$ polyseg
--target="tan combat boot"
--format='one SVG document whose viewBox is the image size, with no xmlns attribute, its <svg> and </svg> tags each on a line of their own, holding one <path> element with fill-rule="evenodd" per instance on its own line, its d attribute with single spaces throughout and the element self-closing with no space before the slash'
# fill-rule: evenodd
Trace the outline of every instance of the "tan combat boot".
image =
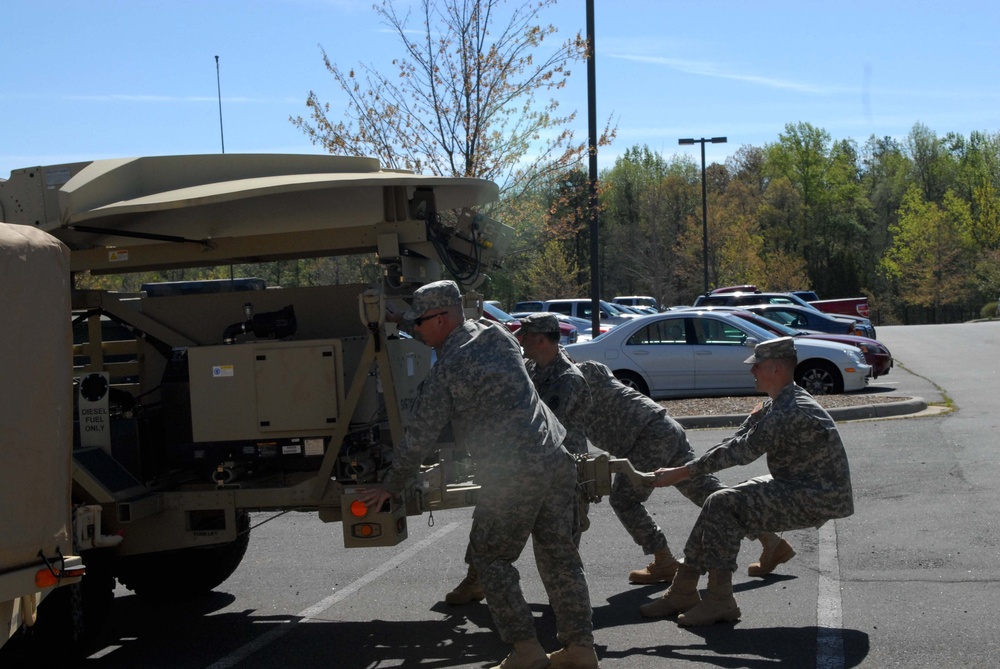
<svg viewBox="0 0 1000 669">
<path fill-rule="evenodd" d="M 553 653 L 548 656 L 550 661 L 549 667 L 553 669 L 599 669 L 598 659 L 593 645 L 572 644 L 560 650 Z"/>
<path fill-rule="evenodd" d="M 512 652 L 498 665 L 490 669 L 543 669 L 550 666 L 550 661 L 543 648 L 537 640 L 515 642 Z"/>
<path fill-rule="evenodd" d="M 678 616 L 678 624 L 685 626 L 697 626 L 710 625 L 721 621 L 732 622 L 741 618 L 741 612 L 733 596 L 732 581 L 732 572 L 728 570 L 713 569 L 708 571 L 708 585 L 706 595 L 699 604 Z"/>
<path fill-rule="evenodd" d="M 466 576 L 453 591 L 449 592 L 445 598 L 445 602 L 450 605 L 461 605 L 484 599 L 485 594 L 479 581 L 476 570 L 470 565 Z"/>
<path fill-rule="evenodd" d="M 645 617 L 668 617 L 688 610 L 696 606 L 701 600 L 697 586 L 700 575 L 699 569 L 681 563 L 670 586 L 661 598 L 640 606 L 640 614 Z"/>
<path fill-rule="evenodd" d="M 749 565 L 747 574 L 752 577 L 762 577 L 771 573 L 777 566 L 790 560 L 797 553 L 788 542 L 771 532 L 761 534 L 758 538 L 762 544 L 763 549 L 758 561 Z"/>
<path fill-rule="evenodd" d="M 654 561 L 650 563 L 644 569 L 634 570 L 629 573 L 629 582 L 633 584 L 650 584 L 666 582 L 671 582 L 680 564 L 672 555 L 668 547 L 654 552 Z"/>
</svg>

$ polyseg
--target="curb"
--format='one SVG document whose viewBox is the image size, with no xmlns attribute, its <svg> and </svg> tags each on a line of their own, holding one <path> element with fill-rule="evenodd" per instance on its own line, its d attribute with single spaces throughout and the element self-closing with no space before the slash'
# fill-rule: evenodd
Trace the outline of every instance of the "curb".
<svg viewBox="0 0 1000 669">
<path fill-rule="evenodd" d="M 836 422 L 893 417 L 919 413 L 927 409 L 927 402 L 922 398 L 914 397 L 903 401 L 878 404 L 831 408 L 827 410 L 830 415 Z M 739 415 L 706 415 L 674 418 L 685 429 L 737 427 L 743 423 L 747 416 L 742 414 Z"/>
</svg>

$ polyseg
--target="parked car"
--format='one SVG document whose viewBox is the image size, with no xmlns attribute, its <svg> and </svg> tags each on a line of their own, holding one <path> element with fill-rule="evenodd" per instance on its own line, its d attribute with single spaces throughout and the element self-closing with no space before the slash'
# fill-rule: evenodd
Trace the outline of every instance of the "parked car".
<svg viewBox="0 0 1000 669">
<path fill-rule="evenodd" d="M 874 328 L 866 327 L 864 323 L 848 317 L 836 316 L 794 305 L 776 304 L 741 305 L 744 310 L 759 314 L 768 319 L 782 324 L 797 330 L 806 330 L 834 334 L 850 334 L 868 337 L 874 339 Z"/>
<path fill-rule="evenodd" d="M 857 347 L 862 353 L 867 364 L 871 366 L 873 379 L 888 374 L 894 364 L 891 353 L 885 345 L 877 340 L 864 336 L 845 334 L 840 335 L 827 333 L 817 333 L 810 330 L 796 330 L 751 312 L 739 311 L 737 315 L 773 332 L 778 336 L 792 336 L 802 339 L 815 339 L 837 342 Z"/>
<path fill-rule="evenodd" d="M 512 315 L 505 312 L 488 302 L 483 304 L 483 316 L 487 319 L 502 323 L 507 326 L 512 333 L 516 333 L 521 326 L 520 320 Z M 578 328 L 571 323 L 560 321 L 560 327 L 561 335 L 560 342 L 565 345 L 578 342 L 579 334 Z"/>
<path fill-rule="evenodd" d="M 592 321 L 556 313 L 557 320 L 564 321 L 572 325 L 577 328 L 578 337 L 576 341 L 583 342 L 595 338 L 592 333 Z M 612 329 L 615 325 L 606 323 L 601 321 L 598 336 Z M 525 317 L 534 312 L 517 312 L 510 315 L 516 318 L 520 319 Z"/>
<path fill-rule="evenodd" d="M 514 306 L 511 313 L 525 313 L 545 311 L 544 306 L 545 302 L 540 300 L 535 300 L 531 301 L 525 301 L 517 302 Z"/>
<path fill-rule="evenodd" d="M 750 292 L 755 293 L 760 292 L 755 284 L 742 284 L 741 285 L 727 286 L 714 289 L 709 293 L 712 295 L 733 293 L 736 292 Z"/>
<path fill-rule="evenodd" d="M 694 306 L 698 307 L 705 306 L 740 306 L 754 304 L 789 304 L 819 310 L 811 306 L 803 299 L 792 293 L 768 292 L 761 292 L 754 290 L 738 290 L 742 288 L 754 289 L 756 286 L 748 285 L 746 286 L 736 286 L 717 289 L 706 295 L 700 295 L 695 301 Z"/>
<path fill-rule="evenodd" d="M 846 324 L 855 323 L 861 323 L 861 330 L 858 334 L 872 338 L 876 338 L 875 329 L 870 320 L 859 316 L 848 316 L 837 314 L 829 314 L 806 302 L 796 295 L 789 293 L 776 293 L 742 292 L 738 291 L 730 293 L 703 295 L 697 298 L 694 306 L 734 306 L 747 307 L 753 305 L 765 305 L 769 304 L 778 305 L 795 306 L 826 317 L 842 321 Z M 847 332 L 850 330 L 835 330 L 839 332 Z"/>
<path fill-rule="evenodd" d="M 592 300 L 580 298 L 573 299 L 559 299 L 539 301 L 524 301 L 516 303 L 513 313 L 546 311 L 563 314 L 590 321 L 592 317 Z M 600 320 L 609 324 L 617 324 L 638 316 L 638 314 L 627 313 L 610 303 L 600 299 Z"/>
<path fill-rule="evenodd" d="M 810 330 L 799 330 L 768 319 L 761 315 L 743 309 L 739 307 L 705 307 L 700 309 L 727 311 L 756 325 L 771 332 L 776 336 L 791 336 L 803 339 L 817 339 L 842 343 L 857 347 L 863 354 L 866 362 L 872 369 L 872 379 L 889 373 L 894 363 L 890 352 L 885 345 L 878 341 L 867 337 L 845 334 L 818 333 Z M 690 307 L 691 311 L 700 308 Z"/>
<path fill-rule="evenodd" d="M 590 320 L 592 319 L 592 300 L 579 298 L 580 299 L 562 299 L 548 300 L 544 302 L 544 310 Z M 624 313 L 606 301 L 599 300 L 600 321 L 618 325 L 638 316 Z"/>
<path fill-rule="evenodd" d="M 752 354 L 752 345 L 774 338 L 773 334 L 730 313 L 717 311 L 678 310 L 637 318 L 622 324 L 595 340 L 566 347 L 568 353 L 576 361 L 595 360 L 606 364 L 621 381 L 654 398 L 738 395 L 755 394 L 755 383 L 744 360 Z M 834 342 L 810 340 L 796 342 L 799 360 L 795 373 L 795 381 L 814 395 L 860 390 L 866 386 L 871 371 L 858 348 Z"/>
<path fill-rule="evenodd" d="M 795 293 L 767 293 L 758 291 L 754 285 L 742 285 L 717 289 L 706 295 L 699 296 L 695 301 L 694 306 L 741 306 L 755 304 L 792 304 L 821 313 L 825 313 L 837 318 L 847 318 L 864 323 L 867 330 L 866 336 L 875 338 L 875 330 L 868 316 L 867 297 L 832 300 L 820 300 L 814 304 Z"/>
<path fill-rule="evenodd" d="M 843 298 L 836 299 L 809 300 L 810 305 L 826 313 L 846 315 L 852 317 L 859 317 L 867 319 L 870 317 L 870 310 L 867 296 Z"/>
<path fill-rule="evenodd" d="M 634 296 L 617 296 L 613 298 L 612 303 L 618 305 L 618 304 L 633 307 L 647 307 L 652 309 L 653 313 L 658 312 L 659 308 L 657 300 L 651 296 Z"/>
</svg>

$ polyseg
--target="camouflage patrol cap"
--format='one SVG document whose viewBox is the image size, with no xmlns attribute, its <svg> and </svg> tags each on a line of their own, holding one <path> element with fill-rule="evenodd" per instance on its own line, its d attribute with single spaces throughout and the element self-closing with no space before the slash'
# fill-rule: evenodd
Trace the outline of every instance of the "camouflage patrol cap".
<svg viewBox="0 0 1000 669">
<path fill-rule="evenodd" d="M 431 310 L 440 309 L 461 305 L 462 299 L 461 293 L 456 283 L 450 280 L 442 280 L 427 284 L 419 288 L 414 292 L 411 306 L 403 315 L 405 320 L 412 321 Z"/>
<path fill-rule="evenodd" d="M 555 314 L 548 312 L 536 312 L 520 319 L 521 323 L 520 333 L 560 334 L 559 322 Z"/>
<path fill-rule="evenodd" d="M 760 343 L 755 346 L 754 354 L 744 361 L 747 365 L 762 361 L 776 359 L 797 358 L 797 354 L 793 338 L 785 336 L 777 338 Z"/>
</svg>

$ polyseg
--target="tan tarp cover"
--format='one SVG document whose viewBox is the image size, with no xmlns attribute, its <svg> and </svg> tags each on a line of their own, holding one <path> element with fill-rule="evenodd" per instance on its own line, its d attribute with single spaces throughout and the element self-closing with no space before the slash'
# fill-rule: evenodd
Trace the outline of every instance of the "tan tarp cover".
<svg viewBox="0 0 1000 669">
<path fill-rule="evenodd" d="M 0 571 L 36 562 L 39 549 L 51 557 L 58 545 L 66 556 L 72 554 L 70 519 L 72 399 L 72 340 L 70 320 L 69 250 L 52 236 L 28 226 L 0 223 L 0 301 L 4 316 L 0 334 L 0 366 L 4 378 L 0 386 Z"/>
<path fill-rule="evenodd" d="M 380 169 L 376 159 L 313 155 L 225 154 L 221 155 L 165 156 L 93 161 L 59 189 L 59 222 L 47 221 L 40 224 L 75 250 L 118 243 L 141 244 L 141 239 L 116 237 L 112 231 L 120 229 L 200 240 L 280 232 L 288 233 L 360 225 L 370 226 L 386 218 L 385 188 L 404 188 L 410 195 L 415 188 L 434 189 L 438 211 L 483 205 L 498 199 L 498 187 L 483 179 L 428 176 Z M 102 235 L 69 230 L 64 226 L 87 225 L 110 231 Z"/>
<path fill-rule="evenodd" d="M 380 169 L 377 159 L 322 155 L 221 154 L 116 159 L 16 170 L 6 182 L 0 181 L 0 217 L 8 223 L 21 223 L 48 232 L 72 249 L 71 270 L 119 273 L 374 252 L 383 244 L 398 244 L 419 257 L 435 257 L 436 251 L 427 241 L 423 221 L 429 206 L 439 212 L 476 208 L 494 202 L 500 196 L 497 185 L 484 179 L 432 176 Z M 490 246 L 492 256 L 506 248 Z"/>
</svg>

